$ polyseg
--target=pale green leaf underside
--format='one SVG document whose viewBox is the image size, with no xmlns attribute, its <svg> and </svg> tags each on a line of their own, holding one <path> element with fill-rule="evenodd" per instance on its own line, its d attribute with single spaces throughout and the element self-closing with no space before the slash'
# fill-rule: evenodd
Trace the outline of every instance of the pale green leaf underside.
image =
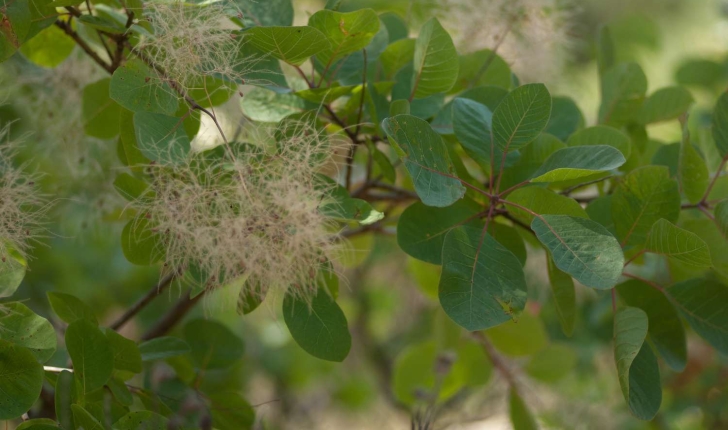
<svg viewBox="0 0 728 430">
<path fill-rule="evenodd" d="M 434 94 L 448 91 L 456 82 L 459 70 L 459 61 L 457 52 L 450 36 L 435 17 L 423 24 L 415 45 L 414 58 L 414 74 L 413 78 L 414 88 L 414 98 L 423 98 Z"/>
<path fill-rule="evenodd" d="M 621 275 L 624 262 L 624 256 L 618 242 L 603 226 L 591 220 L 563 215 L 544 215 L 534 218 L 531 227 L 541 243 L 550 251 L 556 266 L 586 286 L 598 289 L 607 289 L 614 286 Z"/>
<path fill-rule="evenodd" d="M 624 164 L 626 160 L 620 151 L 610 146 L 602 145 L 580 146 L 563 148 L 553 153 L 535 174 L 531 182 L 554 182 L 580 179 L 592 176 L 596 173 L 613 170 Z"/>
<path fill-rule="evenodd" d="M 507 95 L 494 111 L 492 122 L 494 141 L 497 148 L 503 152 L 512 152 L 525 146 L 536 138 L 547 126 L 550 116 L 552 99 L 544 84 L 528 84 L 516 88 Z"/>
<path fill-rule="evenodd" d="M 461 226 L 450 230 L 445 237 L 442 260 L 443 268 L 439 286 L 439 299 L 444 310 L 456 323 L 470 331 L 481 330 L 498 325 L 511 319 L 525 307 L 527 291 L 523 269 L 517 257 L 488 234 L 483 236 L 482 229 L 466 226 Z"/>
<path fill-rule="evenodd" d="M 417 193 L 425 205 L 443 207 L 448 206 L 463 197 L 465 193 L 465 188 L 455 176 L 455 170 L 446 147 L 439 134 L 433 131 L 429 123 L 411 115 L 398 115 L 384 120 L 382 126 L 397 150 L 412 178 Z"/>
<path fill-rule="evenodd" d="M 678 227 L 663 218 L 653 224 L 646 247 L 649 252 L 665 255 L 688 265 L 702 268 L 706 268 L 712 266 L 710 252 L 706 243 L 698 235 Z"/>
</svg>

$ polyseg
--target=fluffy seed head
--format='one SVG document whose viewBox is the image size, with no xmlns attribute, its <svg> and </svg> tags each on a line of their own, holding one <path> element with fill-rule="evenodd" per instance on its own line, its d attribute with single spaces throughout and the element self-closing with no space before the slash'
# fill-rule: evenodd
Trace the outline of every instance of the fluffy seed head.
<svg viewBox="0 0 728 430">
<path fill-rule="evenodd" d="M 233 33 L 230 19 L 230 5 L 215 3 L 196 5 L 175 0 L 170 2 L 153 1 L 145 4 L 145 17 L 153 26 L 154 34 L 143 36 L 135 48 L 148 56 L 167 73 L 168 77 L 181 85 L 186 89 L 205 89 L 205 77 L 216 77 L 241 84 L 247 61 L 239 55 L 242 37 Z"/>
<path fill-rule="evenodd" d="M 444 0 L 440 15 L 444 26 L 451 31 L 455 45 L 466 51 L 498 47 L 497 51 L 511 66 L 514 72 L 524 81 L 543 81 L 557 74 L 561 69 L 575 43 L 575 39 L 571 36 L 576 8 L 573 0 L 492 0 L 485 2 L 478 0 Z"/>
<path fill-rule="evenodd" d="M 27 259 L 27 254 L 34 243 L 44 236 L 45 229 L 42 222 L 49 207 L 44 196 L 40 191 L 36 181 L 40 178 L 37 174 L 29 173 L 26 165 L 15 166 L 13 159 L 16 153 L 17 143 L 9 139 L 8 135 L 9 127 L 0 129 L 0 263 L 6 263 L 14 261 L 10 255 L 11 251 L 20 255 L 23 259 Z"/>
<path fill-rule="evenodd" d="M 324 134 L 306 121 L 290 121 L 274 130 L 259 130 L 248 134 L 248 143 L 230 145 L 192 155 L 183 163 L 175 165 L 155 164 L 147 167 L 152 193 L 133 202 L 140 226 L 149 225 L 158 235 L 167 266 L 205 274 L 202 280 L 207 287 L 214 288 L 242 276 L 246 277 L 246 292 L 253 294 L 263 294 L 271 289 L 306 296 L 316 288 L 317 282 L 328 271 L 332 270 L 330 262 L 337 259 L 339 248 L 335 226 L 317 210 L 330 191 L 321 181 L 318 172 L 331 162 L 331 147 Z"/>
</svg>

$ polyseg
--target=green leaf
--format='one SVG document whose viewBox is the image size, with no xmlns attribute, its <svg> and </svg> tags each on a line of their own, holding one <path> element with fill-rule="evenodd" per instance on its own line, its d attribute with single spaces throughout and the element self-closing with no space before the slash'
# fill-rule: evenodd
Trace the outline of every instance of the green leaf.
<svg viewBox="0 0 728 430">
<path fill-rule="evenodd" d="M 0 381 L 2 381 L 2 388 L 0 392 L 0 420 L 9 420 L 17 418 L 28 411 L 39 397 L 43 383 L 44 377 L 43 368 L 31 351 L 24 347 L 10 343 L 4 340 L 0 340 Z"/>
<path fill-rule="evenodd" d="M 492 371 L 492 366 L 482 350 L 478 345 L 471 342 L 463 343 L 458 342 L 446 349 L 433 340 L 408 346 L 395 358 L 392 381 L 392 390 L 396 398 L 401 402 L 407 405 L 416 404 L 436 395 L 437 402 L 443 402 L 455 395 L 463 388 L 467 386 L 473 387 L 485 384 L 488 380 Z M 442 379 L 437 393 L 433 392 L 437 384 L 437 379 Z"/>
<path fill-rule="evenodd" d="M 578 146 L 563 148 L 553 153 L 536 172 L 530 182 L 555 182 L 587 178 L 599 172 L 606 172 L 615 169 L 624 164 L 626 160 L 620 151 L 610 146 L 601 145 L 593 146 Z"/>
<path fill-rule="evenodd" d="M 59 373 L 55 386 L 55 396 L 54 394 L 56 416 L 61 427 L 65 429 L 76 429 L 74 421 L 73 412 L 70 406 L 78 401 L 77 390 L 77 382 L 72 372 L 64 370 Z"/>
<path fill-rule="evenodd" d="M 151 160 L 178 164 L 185 160 L 190 150 L 190 140 L 183 124 L 185 119 L 152 112 L 136 112 L 133 117 L 136 141 L 139 149 L 143 155 Z"/>
<path fill-rule="evenodd" d="M 624 155 L 625 159 L 629 158 L 631 151 L 630 139 L 629 136 L 617 129 L 609 126 L 599 125 L 590 127 L 577 131 L 568 138 L 567 145 L 572 146 L 601 145 L 606 145 L 611 146 L 617 149 Z"/>
<path fill-rule="evenodd" d="M 148 340 L 139 345 L 139 350 L 141 354 L 141 358 L 143 362 L 161 360 L 187 354 L 191 351 L 190 346 L 183 340 L 176 337 L 165 336 Z"/>
<path fill-rule="evenodd" d="M 59 429 L 55 421 L 50 419 L 44 418 L 39 418 L 35 419 L 31 419 L 23 422 L 16 427 L 16 430 L 50 430 Z"/>
<path fill-rule="evenodd" d="M 483 86 L 470 89 L 461 93 L 455 98 L 443 106 L 432 121 L 432 126 L 434 130 L 441 134 L 446 135 L 454 133 L 453 126 L 453 121 L 454 117 L 453 110 L 454 101 L 460 99 L 468 99 L 486 106 L 490 112 L 494 111 L 503 99 L 509 92 L 501 87 L 491 86 Z M 488 140 L 490 142 L 490 135 Z"/>
<path fill-rule="evenodd" d="M 454 174 L 454 168 L 446 147 L 440 136 L 432 130 L 431 126 L 425 121 L 410 115 L 398 115 L 384 120 L 382 126 L 399 155 L 413 180 L 416 191 L 423 203 L 429 206 L 444 207 L 452 204 L 464 196 L 465 188 Z"/>
<path fill-rule="evenodd" d="M 689 91 L 683 87 L 676 86 L 659 89 L 650 95 L 643 103 L 639 117 L 642 124 L 648 124 L 675 119 L 686 113 L 693 102 L 693 98 Z"/>
<path fill-rule="evenodd" d="M 73 414 L 74 420 L 78 428 L 85 430 L 105 430 L 103 425 L 89 412 L 81 406 L 75 404 L 71 406 Z"/>
<path fill-rule="evenodd" d="M 247 430 L 252 428 L 255 423 L 255 411 L 247 401 L 237 392 L 231 391 L 227 392 L 214 393 L 208 397 L 212 404 L 210 409 L 212 414 L 212 423 L 215 428 L 221 430 Z M 164 430 L 168 429 L 165 426 Z"/>
<path fill-rule="evenodd" d="M 13 302 L 2 305 L 4 309 L 0 312 L 0 339 L 22 347 L 27 347 L 40 363 L 44 363 L 52 357 L 56 350 L 56 334 L 52 325 L 44 318 L 37 315 L 22 303 L 16 302 Z"/>
<path fill-rule="evenodd" d="M 322 104 L 329 104 L 339 98 L 350 94 L 358 86 L 339 86 L 335 85 L 327 88 L 315 88 L 303 90 L 295 92 L 295 95 L 313 103 Z"/>
<path fill-rule="evenodd" d="M 618 127 L 629 122 L 637 122 L 647 89 L 647 79 L 640 66 L 635 63 L 620 63 L 606 70 L 602 78 L 601 87 L 602 99 L 599 111 L 599 123 L 613 125 Z"/>
<path fill-rule="evenodd" d="M 679 372 L 683 371 L 687 362 L 687 351 L 685 330 L 676 310 L 665 295 L 653 287 L 639 280 L 630 280 L 617 286 L 616 289 L 620 296 L 628 306 L 642 309 L 648 315 L 648 331 L 650 338 L 658 352 L 672 369 Z"/>
<path fill-rule="evenodd" d="M 452 104 L 452 125 L 454 133 L 460 143 L 467 154 L 482 166 L 489 166 L 492 152 L 491 141 L 491 131 L 492 113 L 486 106 L 473 100 L 462 98 L 455 98 Z"/>
<path fill-rule="evenodd" d="M 624 245 L 631 245 L 640 248 L 646 243 L 648 235 L 654 223 L 662 218 L 673 223 L 677 221 L 680 210 L 680 197 L 677 182 L 669 177 L 669 171 L 666 167 L 658 166 L 646 166 L 630 172 L 617 187 L 612 198 L 612 218 L 614 222 L 617 236 Z"/>
<path fill-rule="evenodd" d="M 728 156 L 728 92 L 723 92 L 717 102 L 713 113 L 712 122 L 712 135 L 716 146 L 721 156 L 724 157 Z"/>
<path fill-rule="evenodd" d="M 216 321 L 203 319 L 197 319 L 187 322 L 184 328 L 184 336 L 191 349 L 191 356 L 198 369 L 221 369 L 228 368 L 240 360 L 245 350 L 244 342 L 224 325 Z"/>
<path fill-rule="evenodd" d="M 692 59 L 684 62 L 679 66 L 675 74 L 675 78 L 678 83 L 684 85 L 695 85 L 705 87 L 713 92 L 715 85 L 719 85 L 721 80 L 725 79 L 726 73 L 724 64 L 706 59 Z"/>
<path fill-rule="evenodd" d="M 384 213 L 378 211 L 373 208 L 370 203 L 364 200 L 350 197 L 348 191 L 330 178 L 325 176 L 321 176 L 322 180 L 332 189 L 327 198 L 324 198 L 319 206 L 319 211 L 326 216 L 343 221 L 356 221 L 363 225 L 372 224 L 384 218 Z"/>
<path fill-rule="evenodd" d="M 702 268 L 706 268 L 712 266 L 710 252 L 706 243 L 697 235 L 691 232 L 678 227 L 663 218 L 654 223 L 651 229 L 646 247 L 647 251 L 667 256 L 690 266 Z"/>
<path fill-rule="evenodd" d="M 397 242 L 401 249 L 408 254 L 420 260 L 439 265 L 442 261 L 442 247 L 446 233 L 456 226 L 469 223 L 478 224 L 477 217 L 475 215 L 483 211 L 483 207 L 468 198 L 457 201 L 452 205 L 445 208 L 438 208 L 427 206 L 420 202 L 414 203 L 404 210 L 398 221 L 397 232 Z"/>
<path fill-rule="evenodd" d="M 259 307 L 265 299 L 265 292 L 259 292 L 252 288 L 248 288 L 247 286 L 243 286 L 240 290 L 238 297 L 236 309 L 239 315 L 245 315 L 249 314 Z"/>
<path fill-rule="evenodd" d="M 135 112 L 151 112 L 169 115 L 173 115 L 178 110 L 178 97 L 167 83 L 163 81 L 140 60 L 130 60 L 115 71 L 111 79 L 109 91 L 110 97 L 126 109 Z"/>
<path fill-rule="evenodd" d="M 383 177 L 383 178 L 392 183 L 396 181 L 396 171 L 392 163 L 387 155 L 376 147 L 377 146 L 373 144 L 369 144 L 368 148 L 371 154 L 376 167 L 378 167 L 379 171 Z M 394 106 L 395 102 L 391 104 Z"/>
<path fill-rule="evenodd" d="M 137 178 L 125 172 L 117 175 L 113 183 L 114 187 L 118 193 L 128 201 L 133 201 L 139 198 L 149 189 L 149 185 L 143 180 Z"/>
<path fill-rule="evenodd" d="M 119 334 L 115 331 L 110 329 L 106 329 L 106 335 L 113 354 L 113 365 L 114 369 L 134 373 L 142 373 L 142 360 L 140 352 L 135 342 Z"/>
<path fill-rule="evenodd" d="M 518 258 L 491 236 L 480 229 L 467 226 L 459 226 L 449 231 L 445 237 L 442 254 L 443 269 L 439 287 L 439 297 L 441 305 L 449 317 L 461 326 L 470 331 L 481 330 L 504 323 L 523 310 L 526 302 L 527 290 L 523 269 Z"/>
<path fill-rule="evenodd" d="M 584 122 L 583 116 L 579 108 L 571 98 L 555 96 L 552 99 L 552 109 L 549 121 L 545 131 L 555 136 L 561 140 L 566 141 L 574 133 L 583 126 Z"/>
<path fill-rule="evenodd" d="M 472 88 L 486 85 L 495 86 L 507 90 L 511 88 L 512 84 L 512 74 L 508 63 L 501 57 L 490 49 L 484 49 L 459 56 L 459 70 L 455 85 L 449 91 L 450 94 L 457 93 L 468 88 Z"/>
<path fill-rule="evenodd" d="M 694 146 L 688 139 L 684 139 L 680 145 L 680 149 L 678 167 L 678 177 L 682 191 L 690 203 L 696 203 L 701 200 L 708 186 L 710 179 L 708 168 L 705 161 Z M 686 128 L 685 133 L 688 133 Z"/>
<path fill-rule="evenodd" d="M 121 110 L 120 106 L 113 100 L 109 96 L 109 91 L 111 79 L 106 78 L 87 85 L 83 90 L 83 111 L 84 129 L 87 135 L 103 139 L 109 139 L 114 137 L 119 134 L 119 118 Z"/>
<path fill-rule="evenodd" d="M 24 279 L 27 267 L 27 262 L 23 256 L 21 255 L 11 247 L 5 244 L 5 248 L 7 251 L 7 256 L 2 255 L 5 261 L 0 261 L 0 298 L 12 296 L 18 288 Z"/>
<path fill-rule="evenodd" d="M 380 23 L 375 11 L 371 9 L 361 9 L 353 12 L 344 13 L 327 10 L 321 10 L 312 15 L 309 19 L 309 26 L 317 29 L 330 41 L 330 46 L 316 54 L 316 59 L 325 65 L 326 69 L 336 61 L 354 52 L 365 48 L 379 30 Z"/>
<path fill-rule="evenodd" d="M 520 261 L 522 266 L 525 266 L 527 258 L 527 250 L 523 238 L 515 228 L 498 222 L 492 222 L 489 226 L 489 233 L 500 243 L 515 255 Z"/>
<path fill-rule="evenodd" d="M 494 111 L 492 121 L 493 137 L 496 147 L 503 152 L 510 152 L 520 149 L 534 140 L 546 127 L 550 118 L 551 106 L 551 97 L 544 84 L 528 84 L 519 87 L 510 92 Z"/>
<path fill-rule="evenodd" d="M 493 345 L 501 352 L 506 355 L 515 357 L 532 355 L 544 349 L 549 344 L 549 339 L 544 326 L 539 318 L 527 312 L 522 312 L 516 320 L 508 321 L 496 327 L 491 328 L 486 331 L 487 336 Z"/>
<path fill-rule="evenodd" d="M 348 329 L 348 323 L 341 309 L 328 292 L 320 287 L 316 295 L 308 301 L 306 299 L 289 294 L 285 298 L 283 304 L 283 314 L 285 322 L 293 338 L 300 347 L 313 356 L 325 360 L 339 362 L 343 361 L 348 354 L 351 347 L 351 336 Z"/>
<path fill-rule="evenodd" d="M 127 260 L 133 264 L 140 265 L 151 265 L 161 261 L 164 256 L 164 252 L 161 248 L 161 237 L 153 231 L 151 226 L 146 218 L 131 219 L 122 230 L 121 243 L 122 250 Z"/>
<path fill-rule="evenodd" d="M 533 142 L 526 147 L 516 152 L 511 153 L 506 158 L 506 166 L 503 172 L 501 184 L 501 191 L 518 184 L 528 181 L 532 176 L 543 164 L 548 157 L 555 152 L 566 147 L 566 145 L 554 136 L 546 133 L 542 133 Z M 511 158 L 515 160 L 509 163 Z"/>
<path fill-rule="evenodd" d="M 262 88 L 254 88 L 241 99 L 241 107 L 246 116 L 255 121 L 276 123 L 290 115 L 302 113 L 306 111 L 318 108 L 318 105 L 309 102 L 293 94 L 282 94 Z"/>
<path fill-rule="evenodd" d="M 724 304 L 728 303 L 728 288 L 716 281 L 699 279 L 693 279 L 672 285 L 666 290 L 668 297 L 678 309 L 682 315 L 690 324 L 693 330 L 719 351 L 724 354 L 728 354 L 728 307 Z"/>
<path fill-rule="evenodd" d="M 717 226 L 724 237 L 728 237 L 728 200 L 723 200 L 717 204 L 714 208 L 714 214 Z"/>
<path fill-rule="evenodd" d="M 124 382 L 119 377 L 113 377 L 108 381 L 107 386 L 112 393 L 115 399 L 120 403 L 125 406 L 131 406 L 133 403 L 133 397 L 129 389 Z"/>
<path fill-rule="evenodd" d="M 279 60 L 273 56 L 255 47 L 249 43 L 240 44 L 238 56 L 241 60 L 239 68 L 235 69 L 243 73 L 246 84 L 261 86 L 279 92 L 286 92 L 290 91 L 284 74 L 283 74 Z"/>
<path fill-rule="evenodd" d="M 525 369 L 526 373 L 531 377 L 540 381 L 548 383 L 554 383 L 562 379 L 571 373 L 576 365 L 578 360 L 577 352 L 572 348 L 564 344 L 552 344 L 547 347 L 532 357 Z"/>
<path fill-rule="evenodd" d="M 291 0 L 268 0 L 264 2 L 257 0 L 235 0 L 235 4 L 243 14 L 243 19 L 247 27 L 252 25 L 263 26 L 289 26 L 293 25 L 294 15 L 294 9 Z"/>
<path fill-rule="evenodd" d="M 0 21 L 2 24 L 2 30 L 0 30 L 0 62 L 4 61 L 12 56 L 25 40 L 31 27 L 31 12 L 29 6 L 29 2 L 25 1 L 0 0 Z"/>
<path fill-rule="evenodd" d="M 85 319 L 81 319 L 69 324 L 65 334 L 65 340 L 69 355 L 73 362 L 74 374 L 81 383 L 82 391 L 84 395 L 105 385 L 113 371 L 113 354 L 109 340 L 96 325 Z"/>
<path fill-rule="evenodd" d="M 381 54 L 379 58 L 386 77 L 389 78 L 393 78 L 396 73 L 408 64 L 413 61 L 416 41 L 413 39 L 400 39 L 387 46 Z"/>
<path fill-rule="evenodd" d="M 531 186 L 518 189 L 508 195 L 507 200 L 525 207 L 538 214 L 569 215 L 575 217 L 588 218 L 587 214 L 578 202 L 571 198 L 557 194 L 550 190 L 537 186 Z M 518 220 L 529 226 L 535 217 L 524 210 L 508 205 L 507 210 Z"/>
<path fill-rule="evenodd" d="M 587 219 L 561 215 L 544 215 L 534 218 L 531 227 L 541 243 L 550 251 L 555 265 L 561 270 L 567 273 L 586 286 L 598 289 L 607 289 L 614 286 L 621 275 L 624 262 L 624 256 L 617 240 L 602 225 Z"/>
<path fill-rule="evenodd" d="M 650 420 L 654 417 L 659 409 L 662 397 L 659 370 L 656 359 L 648 343 L 644 342 L 648 332 L 648 316 L 643 310 L 632 307 L 628 307 L 619 311 L 614 317 L 615 355 L 620 385 L 625 399 L 632 413 L 639 419 Z"/>
<path fill-rule="evenodd" d="M 296 66 L 303 64 L 310 57 L 332 47 L 326 36 L 318 29 L 308 26 L 298 27 L 255 27 L 243 33 L 250 44 L 257 49 L 289 64 Z"/>
<path fill-rule="evenodd" d="M 458 76 L 459 66 L 458 55 L 450 36 L 436 18 L 431 18 L 421 28 L 416 42 L 413 60 L 414 64 L 413 85 L 412 94 L 414 98 L 420 99 L 434 94 L 448 91 L 455 83 Z"/>
<path fill-rule="evenodd" d="M 89 15 L 82 15 L 77 19 L 86 26 L 91 28 L 109 33 L 115 34 L 119 34 L 123 33 L 127 30 L 123 25 L 105 17 Z"/>
<path fill-rule="evenodd" d="M 60 319 L 69 324 L 79 320 L 88 320 L 94 324 L 98 324 L 94 310 L 89 306 L 76 297 L 68 294 L 57 292 L 48 292 L 47 295 L 50 304 L 53 310 Z"/>
<path fill-rule="evenodd" d="M 538 425 L 535 419 L 523 400 L 515 389 L 511 386 L 509 400 L 509 416 L 514 430 L 538 430 Z"/>
<path fill-rule="evenodd" d="M 163 416 L 151 411 L 144 410 L 142 411 L 137 411 L 126 414 L 113 424 L 113 430 L 166 430 L 170 428 L 169 420 Z"/>
<path fill-rule="evenodd" d="M 50 68 L 54 68 L 61 64 L 71 53 L 76 44 L 73 40 L 65 34 L 63 30 L 56 26 L 51 26 L 42 30 L 36 35 L 26 41 L 20 49 L 21 53 L 30 61 L 40 66 Z M 35 7 L 31 5 L 31 13 Z"/>
<path fill-rule="evenodd" d="M 563 332 L 566 336 L 570 337 L 573 333 L 576 316 L 575 288 L 572 278 L 554 265 L 553 259 L 550 256 L 547 260 L 547 266 L 549 279 L 558 318 Z"/>
</svg>

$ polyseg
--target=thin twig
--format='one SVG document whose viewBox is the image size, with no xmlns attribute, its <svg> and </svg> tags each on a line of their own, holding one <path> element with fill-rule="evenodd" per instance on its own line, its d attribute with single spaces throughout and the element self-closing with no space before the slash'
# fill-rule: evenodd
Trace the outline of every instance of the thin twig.
<svg viewBox="0 0 728 430">
<path fill-rule="evenodd" d="M 113 74 L 115 69 L 101 58 L 76 32 L 72 29 L 69 23 L 61 20 L 56 20 L 55 25 L 65 32 L 69 36 L 73 39 L 80 48 L 100 66 L 110 74 Z"/>
<path fill-rule="evenodd" d="M 188 291 L 183 297 L 178 300 L 174 307 L 167 312 L 157 323 L 142 336 L 141 340 L 148 340 L 162 336 L 169 332 L 194 306 L 199 301 L 203 298 L 204 294 L 199 294 L 193 298 L 191 295 L 191 291 Z"/>
<path fill-rule="evenodd" d="M 145 296 L 141 298 L 122 315 L 108 327 L 116 331 L 122 327 L 142 310 L 158 296 L 168 287 L 172 284 L 173 279 L 178 275 L 177 271 L 173 271 L 161 279 Z"/>
</svg>

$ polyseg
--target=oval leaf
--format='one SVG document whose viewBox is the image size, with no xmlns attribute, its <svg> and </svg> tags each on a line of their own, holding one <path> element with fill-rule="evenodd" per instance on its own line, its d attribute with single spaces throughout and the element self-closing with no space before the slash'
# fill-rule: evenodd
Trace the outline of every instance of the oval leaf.
<svg viewBox="0 0 728 430">
<path fill-rule="evenodd" d="M 81 383 L 82 393 L 86 394 L 103 386 L 110 379 L 113 369 L 113 355 L 110 343 L 106 337 L 97 326 L 86 320 L 82 319 L 69 324 L 65 334 L 66 347 L 73 363 L 74 373 Z"/>
<path fill-rule="evenodd" d="M 458 55 L 450 36 L 436 18 L 431 18 L 421 28 L 415 45 L 414 58 L 414 67 L 412 98 L 423 98 L 434 94 L 448 91 L 455 83 L 458 77 L 459 65 Z"/>
<path fill-rule="evenodd" d="M 550 251 L 554 262 L 558 268 L 567 273 L 586 286 L 598 289 L 607 289 L 614 286 L 621 275 L 624 262 L 624 256 L 617 240 L 601 225 L 591 220 L 563 215 L 544 215 L 534 218 L 531 227 L 541 243 Z"/>
<path fill-rule="evenodd" d="M 43 383 L 44 377 L 43 369 L 29 349 L 0 339 L 0 379 L 2 387 L 0 391 L 0 420 L 8 420 L 17 418 L 28 411 L 39 397 Z"/>
<path fill-rule="evenodd" d="M 536 172 L 530 182 L 552 182 L 572 180 L 587 178 L 598 172 L 603 172 L 613 170 L 624 164 L 626 160 L 620 151 L 610 146 L 601 145 L 593 146 L 577 146 L 564 148 L 553 153 Z"/>
<path fill-rule="evenodd" d="M 397 150 L 413 180 L 416 191 L 423 203 L 429 206 L 443 207 L 451 205 L 465 195 L 465 188 L 454 174 L 455 169 L 446 147 L 439 134 L 433 131 L 429 123 L 423 120 L 410 115 L 398 115 L 384 120 L 382 126 Z"/>
<path fill-rule="evenodd" d="M 459 325 L 470 331 L 481 330 L 501 324 L 511 319 L 525 307 L 527 291 L 523 269 L 517 257 L 488 234 L 481 229 L 468 226 L 461 226 L 451 230 L 446 234 L 443 246 L 442 260 L 443 268 L 439 286 L 439 296 L 440 302 L 447 315 Z"/>
<path fill-rule="evenodd" d="M 343 361 L 348 354 L 351 347 L 351 336 L 348 329 L 348 324 L 343 312 L 326 290 L 319 289 L 317 295 L 311 299 L 310 303 L 303 299 L 289 294 L 285 297 L 283 305 L 283 314 L 285 322 L 293 338 L 300 347 L 313 356 L 325 360 L 339 362 Z"/>
<path fill-rule="evenodd" d="M 653 224 L 646 247 L 647 251 L 667 256 L 688 265 L 696 267 L 705 268 L 712 266 L 710 252 L 706 243 L 697 235 L 691 232 L 678 227 L 663 218 Z"/>
<path fill-rule="evenodd" d="M 498 106 L 493 114 L 492 123 L 494 144 L 503 152 L 510 152 L 520 149 L 534 140 L 547 126 L 550 116 L 552 99 L 544 84 L 528 84 L 519 87 L 510 92 Z"/>
<path fill-rule="evenodd" d="M 330 43 L 322 32 L 315 28 L 308 26 L 298 27 L 255 27 L 245 32 L 246 40 L 257 49 L 289 64 L 299 66 L 312 56 L 332 47 Z"/>
<path fill-rule="evenodd" d="M 28 348 L 40 363 L 44 363 L 52 357 L 56 350 L 57 343 L 55 330 L 48 320 L 37 315 L 22 303 L 15 302 L 2 305 L 4 309 L 0 314 L 0 339 L 14 344 L 20 346 Z"/>
<path fill-rule="evenodd" d="M 693 329 L 697 333 L 723 354 L 728 354 L 728 305 L 728 288 L 718 282 L 710 280 L 693 279 L 673 285 L 666 290 L 669 297 Z"/>
</svg>

